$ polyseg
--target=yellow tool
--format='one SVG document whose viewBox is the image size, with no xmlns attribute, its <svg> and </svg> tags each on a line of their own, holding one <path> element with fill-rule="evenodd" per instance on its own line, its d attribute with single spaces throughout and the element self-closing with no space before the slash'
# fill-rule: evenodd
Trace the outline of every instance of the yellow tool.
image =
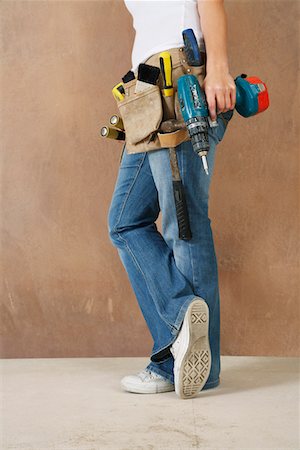
<svg viewBox="0 0 300 450">
<path fill-rule="evenodd" d="M 114 97 L 117 101 L 123 101 L 125 97 L 125 91 L 123 83 L 119 82 L 121 83 L 119 83 L 113 87 L 112 92 L 112 93 Z"/>
<path fill-rule="evenodd" d="M 162 92 L 163 114 L 163 121 L 175 118 L 174 102 L 175 100 L 173 84 L 172 77 L 172 60 L 171 55 L 168 51 L 164 51 L 159 54 L 160 68 L 162 76 L 163 84 Z"/>
<path fill-rule="evenodd" d="M 171 55 L 169 52 L 165 51 L 160 53 L 159 58 L 160 56 L 160 65 L 161 71 L 163 78 L 164 83 L 163 94 L 166 97 L 173 96 L 174 90 L 173 91 L 172 76 L 172 62 Z"/>
</svg>

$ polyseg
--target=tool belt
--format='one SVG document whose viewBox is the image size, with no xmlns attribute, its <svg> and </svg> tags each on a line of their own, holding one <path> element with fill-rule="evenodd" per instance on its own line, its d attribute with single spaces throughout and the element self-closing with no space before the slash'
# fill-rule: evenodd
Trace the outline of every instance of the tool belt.
<svg viewBox="0 0 300 450">
<path fill-rule="evenodd" d="M 144 152 L 164 148 L 175 147 L 181 143 L 190 139 L 187 129 L 184 125 L 184 120 L 182 116 L 178 99 L 177 88 L 177 81 L 179 77 L 185 74 L 192 74 L 197 77 L 201 88 L 205 77 L 205 63 L 200 66 L 188 66 L 184 47 L 166 49 L 171 54 L 172 62 L 172 77 L 174 93 L 174 108 L 175 118 L 182 123 L 183 127 L 173 132 L 167 133 L 159 133 L 159 129 L 164 117 L 168 116 L 168 104 L 163 101 L 163 77 L 160 73 L 157 84 L 150 87 L 147 90 L 135 93 L 136 78 L 124 84 L 125 96 L 124 100 L 120 101 L 116 100 L 119 111 L 123 121 L 125 132 L 125 146 L 128 154 Z M 145 63 L 160 68 L 159 56 L 161 52 L 159 52 L 146 59 Z M 202 55 L 205 62 L 205 54 Z"/>
</svg>

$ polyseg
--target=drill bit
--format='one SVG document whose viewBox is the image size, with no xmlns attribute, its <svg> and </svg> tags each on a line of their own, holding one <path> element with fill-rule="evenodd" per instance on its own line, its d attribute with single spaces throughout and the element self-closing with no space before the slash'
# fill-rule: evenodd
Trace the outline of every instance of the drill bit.
<svg viewBox="0 0 300 450">
<path fill-rule="evenodd" d="M 209 175 L 208 166 L 206 155 L 207 155 L 207 151 L 203 150 L 200 150 L 198 153 L 199 157 L 201 157 L 204 170 L 207 175 Z"/>
<path fill-rule="evenodd" d="M 204 169 L 207 175 L 209 175 L 207 160 L 206 156 L 204 155 L 201 156 L 201 157 Z"/>
</svg>

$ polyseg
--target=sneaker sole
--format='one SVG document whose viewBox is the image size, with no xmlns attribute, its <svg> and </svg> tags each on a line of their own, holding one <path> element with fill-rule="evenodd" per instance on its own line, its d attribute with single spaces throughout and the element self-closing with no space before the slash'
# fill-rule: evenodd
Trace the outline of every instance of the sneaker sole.
<svg viewBox="0 0 300 450">
<path fill-rule="evenodd" d="M 174 371 L 175 391 L 182 398 L 191 398 L 195 396 L 200 392 L 207 380 L 210 372 L 211 364 L 211 352 L 209 342 L 209 309 L 207 304 L 203 299 L 199 299 L 192 302 L 187 309 L 184 320 L 182 325 L 183 329 L 183 337 L 184 341 L 181 350 L 178 355 L 175 362 L 176 367 Z"/>
</svg>

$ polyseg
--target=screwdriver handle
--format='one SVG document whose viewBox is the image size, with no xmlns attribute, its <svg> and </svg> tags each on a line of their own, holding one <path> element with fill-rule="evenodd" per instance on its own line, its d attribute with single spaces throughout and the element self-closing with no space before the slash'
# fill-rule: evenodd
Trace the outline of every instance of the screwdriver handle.
<svg viewBox="0 0 300 450">
<path fill-rule="evenodd" d="M 173 96 L 173 91 L 172 70 L 172 60 L 171 55 L 169 52 L 165 51 L 160 53 L 159 57 L 160 63 L 160 68 L 163 80 L 163 95 L 167 97 L 172 96 Z"/>
</svg>

